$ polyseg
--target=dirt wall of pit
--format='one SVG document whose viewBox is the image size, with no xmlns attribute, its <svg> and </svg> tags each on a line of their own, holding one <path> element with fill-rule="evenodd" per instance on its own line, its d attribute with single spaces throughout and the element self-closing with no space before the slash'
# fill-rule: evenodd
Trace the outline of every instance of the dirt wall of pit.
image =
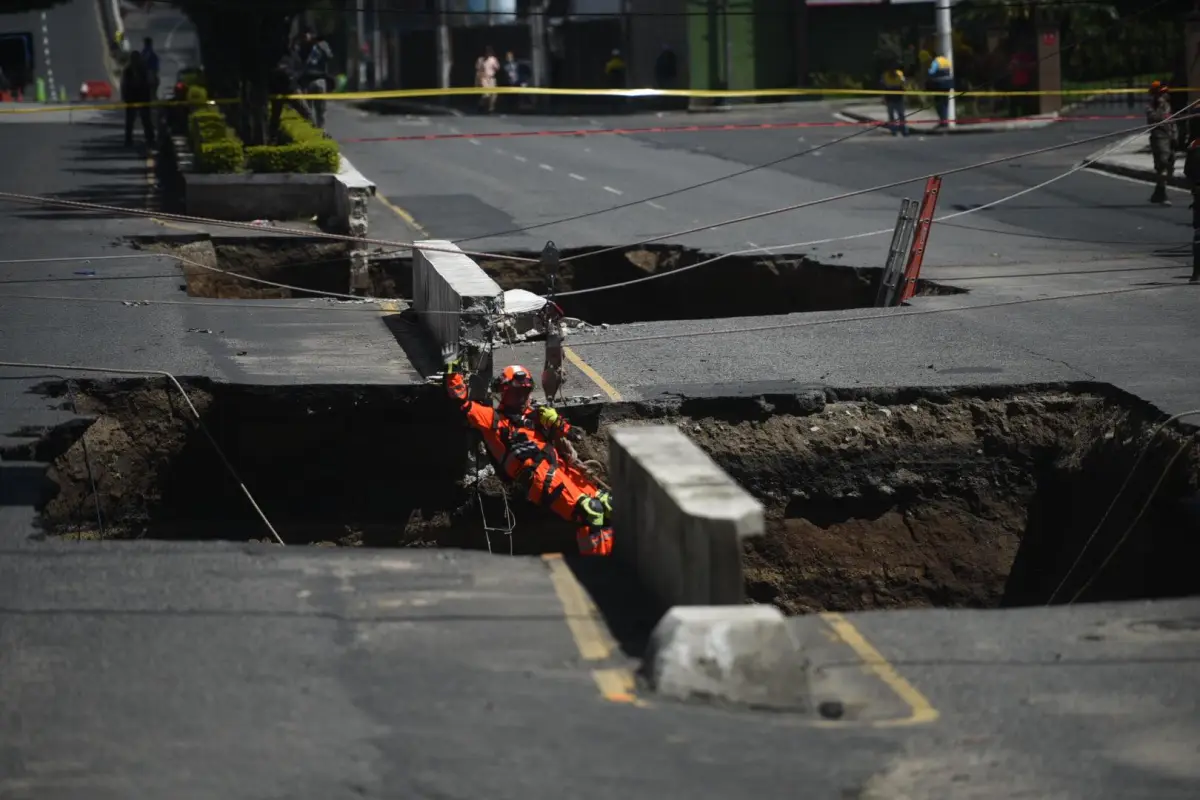
<svg viewBox="0 0 1200 800">
<path fill-rule="evenodd" d="M 1047 602 L 1090 537 L 1091 544 L 1056 600 L 1069 600 L 1095 575 L 1081 600 L 1191 594 L 1200 590 L 1191 568 L 1200 552 L 1195 524 L 1179 511 L 1182 500 L 1197 493 L 1200 456 L 1196 442 L 1172 430 L 1150 438 L 1161 413 L 1109 387 L 1084 385 L 903 392 L 812 392 L 805 394 L 574 407 L 566 413 L 588 433 L 580 454 L 606 462 L 606 428 L 620 422 L 677 424 L 767 507 L 768 534 L 745 552 L 749 595 L 792 612 L 923 606 L 983 607 Z M 187 384 L 211 431 L 273 522 L 292 541 L 387 545 L 485 546 L 475 493 L 464 479 L 469 437 L 449 403 L 435 387 L 246 387 L 191 381 Z M 50 475 L 59 490 L 43 509 L 44 524 L 52 531 L 89 531 L 97 528 L 84 442 L 110 535 L 248 539 L 262 534 L 246 502 L 175 394 L 159 381 L 82 383 L 79 408 L 96 418 L 84 434 L 61 435 Z M 530 506 L 516 502 L 518 552 L 571 549 L 571 527 Z M 503 513 L 501 486 L 485 479 L 481 496 L 493 526 Z"/>
</svg>

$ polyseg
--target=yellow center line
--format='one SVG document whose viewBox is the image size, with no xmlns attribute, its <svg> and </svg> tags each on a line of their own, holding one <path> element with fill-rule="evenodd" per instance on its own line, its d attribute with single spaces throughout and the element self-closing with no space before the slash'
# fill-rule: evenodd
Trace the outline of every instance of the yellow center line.
<svg viewBox="0 0 1200 800">
<path fill-rule="evenodd" d="M 570 347 L 564 346 L 563 352 L 567 359 L 586 376 L 614 402 L 618 402 L 623 399 L 621 394 L 601 375 L 575 352 Z"/>
<path fill-rule="evenodd" d="M 901 675 L 883 656 L 843 615 L 836 613 L 825 613 L 820 616 L 846 644 L 862 659 L 864 668 L 878 676 L 911 710 L 909 717 L 893 720 L 883 720 L 872 723 L 872 727 L 891 727 L 924 724 L 937 720 L 940 715 L 927 698 Z"/>
<path fill-rule="evenodd" d="M 549 569 L 552 583 L 577 649 L 583 661 L 598 662 L 607 660 L 616 652 L 617 647 L 593 602 L 560 554 L 545 554 L 542 559 Z M 611 702 L 645 706 L 635 693 L 636 683 L 632 672 L 625 667 L 599 668 L 592 670 L 592 677 L 602 697 Z"/>
<path fill-rule="evenodd" d="M 431 238 L 431 234 L 414 218 L 410 212 L 395 204 L 380 192 L 376 190 L 374 197 L 386 207 L 402 219 L 405 223 L 422 236 L 427 238 Z"/>
</svg>

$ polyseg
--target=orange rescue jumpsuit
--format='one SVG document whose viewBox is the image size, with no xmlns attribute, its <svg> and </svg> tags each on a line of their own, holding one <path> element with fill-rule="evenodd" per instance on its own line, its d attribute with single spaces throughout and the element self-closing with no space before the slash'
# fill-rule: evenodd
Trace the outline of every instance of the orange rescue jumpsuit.
<svg viewBox="0 0 1200 800">
<path fill-rule="evenodd" d="M 548 434 L 568 436 L 572 429 L 567 421 L 560 418 L 553 432 L 544 430 L 534 409 L 527 406 L 519 414 L 506 414 L 489 405 L 469 400 L 465 379 L 458 372 L 447 374 L 447 393 L 456 401 L 470 424 L 480 432 L 494 460 L 508 479 L 523 487 L 530 502 L 547 507 L 564 520 L 579 523 L 575 539 L 582 555 L 610 555 L 612 551 L 612 531 L 608 526 L 588 523 L 583 504 L 594 503 L 598 490 L 588 478 L 570 465 L 562 462 Z"/>
</svg>

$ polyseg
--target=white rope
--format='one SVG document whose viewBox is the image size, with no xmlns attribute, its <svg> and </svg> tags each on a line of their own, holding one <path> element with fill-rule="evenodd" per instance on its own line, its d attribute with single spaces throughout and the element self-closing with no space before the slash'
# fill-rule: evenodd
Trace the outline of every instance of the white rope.
<svg viewBox="0 0 1200 800">
<path fill-rule="evenodd" d="M 1071 566 L 1047 601 L 1047 606 L 1052 603 L 1077 569 L 1083 558 L 1128 487 L 1154 441 L 1167 426 L 1185 417 L 1200 415 L 1200 409 L 1195 409 L 1171 416 L 1157 427 L 1148 439 L 1119 490 L 1115 493 L 1106 510 L 1093 531 L 1081 548 Z M 1142 509 L 1131 525 L 1129 531 L 1134 528 L 1149 505 L 1170 468 L 1178 457 L 1178 453 L 1169 463 L 1163 475 L 1155 486 Z M 1111 554 L 1101 565 L 1093 576 L 1074 596 L 1070 602 L 1074 602 L 1083 593 L 1112 557 Z M 1128 529 L 1111 552 L 1115 553 L 1128 535 Z M 1185 440 L 1184 445 L 1180 452 L 1190 444 L 1190 438 Z"/>
<path fill-rule="evenodd" d="M 50 364 L 41 363 L 0 361 L 0 367 L 28 369 L 40 369 L 130 375 L 156 375 L 166 377 L 177 389 L 196 420 L 199 426 L 222 461 L 226 469 L 242 491 L 274 539 L 281 545 L 285 543 L 250 492 L 208 429 L 190 397 L 178 379 L 171 373 L 162 370 L 144 369 L 137 370 L 105 367 Z"/>
</svg>

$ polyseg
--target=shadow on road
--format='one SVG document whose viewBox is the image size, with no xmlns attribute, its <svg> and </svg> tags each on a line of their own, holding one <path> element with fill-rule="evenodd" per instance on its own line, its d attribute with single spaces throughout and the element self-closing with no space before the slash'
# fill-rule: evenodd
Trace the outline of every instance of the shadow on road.
<svg viewBox="0 0 1200 800">
<path fill-rule="evenodd" d="M 47 198 L 141 210 L 158 210 L 157 193 L 149 179 L 148 157 L 150 153 L 139 131 L 135 131 L 134 146 L 125 146 L 123 125 L 114 123 L 89 125 L 93 134 L 71 147 L 71 152 L 64 160 L 63 172 L 77 178 L 74 189 L 42 194 Z M 122 219 L 131 216 L 115 211 L 99 211 L 47 205 L 17 213 L 24 219 L 51 221 L 82 218 L 97 219 Z"/>
<path fill-rule="evenodd" d="M 652 597 L 639 583 L 631 568 L 622 560 L 615 558 L 589 558 L 568 555 L 565 559 L 582 586 L 586 589 L 623 652 L 633 658 L 642 658 L 654 626 L 661 616 Z"/>
</svg>

